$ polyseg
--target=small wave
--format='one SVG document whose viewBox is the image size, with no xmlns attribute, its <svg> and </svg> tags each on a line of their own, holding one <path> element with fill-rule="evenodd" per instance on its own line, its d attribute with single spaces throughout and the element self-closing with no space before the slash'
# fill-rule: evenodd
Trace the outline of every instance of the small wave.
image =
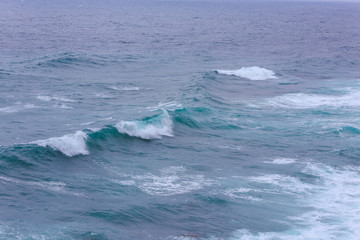
<svg viewBox="0 0 360 240">
<path fill-rule="evenodd" d="M 231 75 L 249 79 L 252 80 L 262 80 L 273 79 L 277 79 L 274 72 L 271 70 L 255 66 L 251 67 L 242 67 L 241 69 L 235 70 L 213 70 L 216 72 L 220 74 Z"/>
<path fill-rule="evenodd" d="M 59 137 L 50 138 L 45 140 L 40 140 L 32 142 L 30 143 L 32 144 L 36 144 L 43 147 L 49 146 L 55 150 L 61 151 L 64 154 L 69 157 L 72 157 L 78 155 L 87 155 L 90 153 L 89 152 L 86 145 L 86 140 L 88 136 L 85 132 L 81 131 L 78 131 L 74 134 L 70 134 Z"/>
<path fill-rule="evenodd" d="M 160 139 L 164 136 L 173 137 L 172 129 L 173 123 L 167 111 L 163 109 L 163 113 L 159 115 L 150 118 L 146 118 L 142 120 L 134 121 L 122 121 L 115 125 L 116 129 L 121 133 L 127 134 L 127 135 L 140 138 L 149 140 L 150 139 Z"/>
<path fill-rule="evenodd" d="M 84 54 L 79 54 L 68 52 L 64 52 L 66 53 L 62 53 L 50 56 L 45 56 L 38 59 L 31 60 L 30 62 L 35 62 L 37 67 L 43 67 L 64 68 L 68 68 L 76 66 L 83 66 L 100 65 L 104 65 L 106 61 L 103 61 L 106 59 L 93 55 L 89 56 Z"/>
</svg>

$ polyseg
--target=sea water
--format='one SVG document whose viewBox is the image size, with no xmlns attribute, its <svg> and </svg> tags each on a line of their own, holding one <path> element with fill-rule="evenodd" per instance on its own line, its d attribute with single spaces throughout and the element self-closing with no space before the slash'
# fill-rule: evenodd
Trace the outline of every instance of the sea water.
<svg viewBox="0 0 360 240">
<path fill-rule="evenodd" d="M 164 240 L 327 239 L 360 239 L 360 4 L 339 2 L 249 1 L 155 1 L 85 1 L 3 0 L 0 4 L 0 239 L 133 239 Z"/>
</svg>

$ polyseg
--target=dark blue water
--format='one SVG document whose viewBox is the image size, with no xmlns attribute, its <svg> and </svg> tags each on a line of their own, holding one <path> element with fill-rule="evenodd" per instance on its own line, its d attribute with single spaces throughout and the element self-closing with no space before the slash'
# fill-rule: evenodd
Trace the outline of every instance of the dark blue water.
<svg viewBox="0 0 360 240">
<path fill-rule="evenodd" d="M 350 3 L 211 1 L 33 1 L 5 1 L 0 3 L 0 239 L 159 239 L 163 240 L 216 239 L 359 239 L 360 205 L 360 3 Z"/>
</svg>

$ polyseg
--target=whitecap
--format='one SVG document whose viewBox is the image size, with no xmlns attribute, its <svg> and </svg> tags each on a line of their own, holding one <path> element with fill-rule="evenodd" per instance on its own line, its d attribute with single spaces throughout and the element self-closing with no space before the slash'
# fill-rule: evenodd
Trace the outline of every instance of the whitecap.
<svg viewBox="0 0 360 240">
<path fill-rule="evenodd" d="M 254 67 L 242 67 L 241 69 L 233 70 L 213 70 L 216 72 L 220 74 L 231 75 L 249 79 L 252 80 L 262 80 L 273 79 L 277 79 L 274 72 L 265 68 L 263 68 L 256 66 L 252 66 Z"/>
<path fill-rule="evenodd" d="M 86 145 L 86 140 L 88 137 L 86 133 L 82 131 L 78 131 L 74 134 L 70 134 L 59 137 L 50 138 L 45 140 L 40 140 L 32 142 L 30 143 L 32 144 L 36 144 L 40 146 L 44 147 L 48 146 L 56 150 L 60 151 L 67 156 L 72 157 L 72 156 L 81 155 L 85 155 L 89 154 L 89 152 Z"/>
<path fill-rule="evenodd" d="M 173 137 L 172 129 L 173 123 L 167 111 L 163 109 L 163 113 L 155 117 L 143 120 L 135 121 L 122 121 L 115 125 L 116 129 L 121 133 L 124 133 L 130 136 L 138 137 L 144 139 L 160 139 L 164 136 Z"/>
</svg>

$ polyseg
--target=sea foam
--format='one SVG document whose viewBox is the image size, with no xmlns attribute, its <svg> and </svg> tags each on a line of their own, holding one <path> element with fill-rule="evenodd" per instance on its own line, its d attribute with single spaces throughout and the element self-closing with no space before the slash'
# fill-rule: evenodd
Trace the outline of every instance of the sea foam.
<svg viewBox="0 0 360 240">
<path fill-rule="evenodd" d="M 249 79 L 252 80 L 262 80 L 273 79 L 277 79 L 274 72 L 270 70 L 256 66 L 252 66 L 254 67 L 242 67 L 241 69 L 233 70 L 213 70 L 216 72 L 220 74 L 231 75 Z"/>
<path fill-rule="evenodd" d="M 149 140 L 150 139 L 160 139 L 164 136 L 169 136 L 169 137 L 173 136 L 172 129 L 173 123 L 167 111 L 163 109 L 163 113 L 159 115 L 154 117 L 136 121 L 122 121 L 115 125 L 116 129 L 121 133 L 124 133 L 130 136 L 136 137 Z"/>
<path fill-rule="evenodd" d="M 72 157 L 72 156 L 81 155 L 85 155 L 89 154 L 86 144 L 86 140 L 88 137 L 86 133 L 82 131 L 78 131 L 74 134 L 71 134 L 65 135 L 61 137 L 55 137 L 43 140 L 41 140 L 35 141 L 30 143 L 32 144 L 36 144 L 40 146 L 44 147 L 48 146 L 56 150 L 60 151 L 67 156 Z"/>
<path fill-rule="evenodd" d="M 138 176 L 133 176 L 132 179 L 138 188 L 144 192 L 151 195 L 165 196 L 169 196 L 183 194 L 204 188 L 205 186 L 209 186 L 213 184 L 213 181 L 207 179 L 202 175 L 196 175 L 186 174 L 187 170 L 183 167 L 179 166 L 173 166 L 168 168 L 160 170 L 160 175 L 147 174 Z"/>
</svg>

